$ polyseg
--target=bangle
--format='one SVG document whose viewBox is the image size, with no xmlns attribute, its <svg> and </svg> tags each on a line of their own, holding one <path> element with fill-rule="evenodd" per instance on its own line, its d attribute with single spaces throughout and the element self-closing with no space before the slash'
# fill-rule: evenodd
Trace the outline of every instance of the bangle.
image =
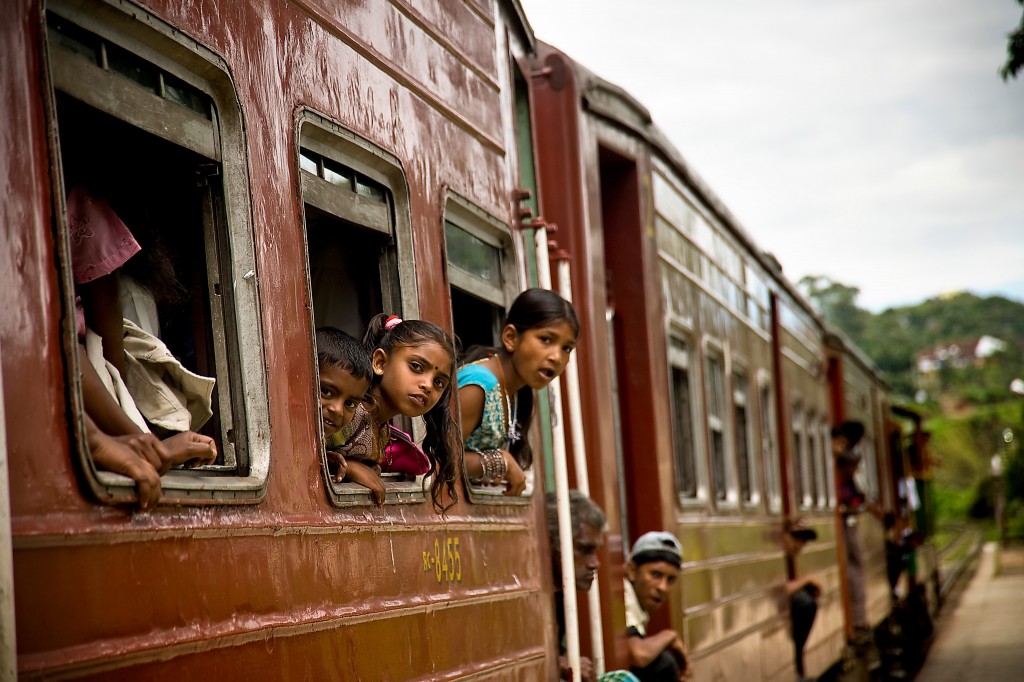
<svg viewBox="0 0 1024 682">
<path fill-rule="evenodd" d="M 500 451 L 496 449 L 487 449 L 483 450 L 473 449 L 472 451 L 479 455 L 481 466 L 481 476 L 470 478 L 470 482 L 476 484 L 496 484 L 503 480 L 507 473 L 508 469 L 508 463 Z"/>
</svg>

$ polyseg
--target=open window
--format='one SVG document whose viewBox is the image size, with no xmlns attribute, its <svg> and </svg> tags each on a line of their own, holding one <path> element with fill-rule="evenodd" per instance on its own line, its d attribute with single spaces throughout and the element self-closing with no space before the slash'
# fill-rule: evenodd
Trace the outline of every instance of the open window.
<svg viewBox="0 0 1024 682">
<path fill-rule="evenodd" d="M 131 232 L 142 249 L 118 269 L 124 301 L 127 282 L 148 307 L 143 327 L 162 340 L 187 370 L 215 379 L 211 418 L 196 429 L 216 440 L 219 455 L 216 463 L 193 470 L 173 470 L 162 478 L 162 503 L 197 501 L 243 502 L 257 500 L 264 492 L 269 464 L 269 432 L 261 330 L 241 114 L 226 65 L 218 56 L 139 8 L 129 13 L 99 2 L 54 2 L 47 4 L 47 48 L 59 163 L 55 193 L 61 203 L 74 190 L 106 203 Z M 100 501 L 115 502 L 134 498 L 134 484 L 129 478 L 95 469 L 80 431 L 79 446 L 85 481 Z M 60 253 L 62 275 L 71 293 L 73 240 L 92 228 L 87 224 L 69 228 L 64 203 L 58 227 L 66 237 Z M 74 353 L 71 386 L 79 386 L 80 365 Z M 75 317 L 71 295 L 64 302 L 69 317 Z M 83 410 L 77 395 L 71 404 Z"/>
<path fill-rule="evenodd" d="M 753 425 L 750 413 L 749 379 L 744 371 L 734 371 L 732 384 L 734 429 L 739 496 L 740 503 L 748 507 L 760 503 L 760 483 L 755 453 L 753 449 Z"/>
<path fill-rule="evenodd" d="M 709 346 L 706 351 L 705 360 L 705 381 L 707 413 L 708 418 L 711 489 L 715 503 L 719 506 L 734 504 L 736 500 L 736 492 L 729 460 L 727 432 L 727 402 L 725 365 L 722 352 L 716 348 Z"/>
<path fill-rule="evenodd" d="M 777 416 L 775 406 L 774 391 L 769 372 L 761 369 L 758 373 L 758 409 L 760 429 L 760 447 L 765 483 L 764 489 L 769 511 L 775 513 L 782 511 L 782 495 L 779 452 L 777 448 L 776 423 Z"/>
<path fill-rule="evenodd" d="M 830 508 L 834 508 L 836 504 L 835 477 L 834 465 L 831 447 L 830 430 L 827 419 L 823 416 L 818 426 L 818 436 L 820 444 L 822 476 L 824 480 L 822 490 L 825 491 L 820 505 Z"/>
<path fill-rule="evenodd" d="M 690 364 L 690 354 L 686 340 L 677 334 L 669 334 L 670 405 L 672 418 L 672 438 L 676 477 L 677 491 L 681 502 L 684 506 L 700 501 L 706 497 L 706 490 L 696 452 L 693 412 L 693 399 Z"/>
<path fill-rule="evenodd" d="M 818 437 L 818 418 L 812 409 L 807 412 L 805 425 L 807 446 L 807 471 L 808 485 L 807 506 L 812 507 L 823 506 L 825 501 L 824 492 L 824 483 L 820 447 L 820 441 Z"/>
<path fill-rule="evenodd" d="M 508 226 L 456 194 L 449 194 L 445 215 L 445 240 L 451 297 L 453 327 L 465 357 L 472 357 L 484 348 L 499 346 L 506 310 L 518 293 L 517 268 L 512 237 Z M 464 480 L 469 499 L 474 502 L 495 503 L 526 503 L 534 489 L 533 468 L 526 470 L 527 488 L 521 497 L 502 496 L 504 485 L 483 485 Z"/>
<path fill-rule="evenodd" d="M 793 487 L 796 505 L 800 508 L 805 508 L 809 506 L 811 497 L 807 460 L 807 446 L 805 428 L 805 415 L 801 402 L 794 402 L 792 410 L 792 427 L 794 447 L 792 462 L 793 466 Z"/>
<path fill-rule="evenodd" d="M 300 118 L 297 145 L 297 164 L 301 191 L 312 329 L 334 326 L 361 341 L 370 318 L 384 311 L 406 317 L 416 317 L 415 299 L 401 296 L 403 291 L 415 291 L 415 274 L 406 184 L 398 160 L 313 112 L 304 112 Z M 335 483 L 329 473 L 325 445 L 321 445 L 322 466 L 330 499 L 337 507 L 370 504 L 368 489 L 356 483 Z M 422 480 L 396 473 L 385 473 L 386 503 L 423 502 Z M 420 440 L 419 425 L 400 417 L 395 425 Z M 315 340 L 312 359 L 317 385 L 319 381 Z M 311 418 L 318 420 L 319 409 Z"/>
</svg>

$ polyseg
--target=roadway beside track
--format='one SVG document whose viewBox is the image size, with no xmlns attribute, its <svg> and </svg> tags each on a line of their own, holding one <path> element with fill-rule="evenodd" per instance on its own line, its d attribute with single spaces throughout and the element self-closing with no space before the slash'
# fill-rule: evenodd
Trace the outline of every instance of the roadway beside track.
<svg viewBox="0 0 1024 682">
<path fill-rule="evenodd" d="M 1000 550 L 995 543 L 987 543 L 983 549 L 978 568 L 952 613 L 947 615 L 917 679 L 922 682 L 998 681 L 1020 679 L 1024 666 L 1024 548 L 1017 546 Z"/>
</svg>

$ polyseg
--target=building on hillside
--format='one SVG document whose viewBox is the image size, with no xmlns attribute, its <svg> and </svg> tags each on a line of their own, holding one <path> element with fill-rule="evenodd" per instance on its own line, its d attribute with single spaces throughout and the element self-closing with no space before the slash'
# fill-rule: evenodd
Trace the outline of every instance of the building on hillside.
<svg viewBox="0 0 1024 682">
<path fill-rule="evenodd" d="M 940 370 L 947 368 L 961 369 L 970 366 L 983 366 L 988 358 L 998 352 L 1006 350 L 1007 342 L 989 335 L 983 335 L 968 341 L 939 344 L 919 352 L 915 357 L 915 383 L 918 390 L 927 390 L 936 384 Z"/>
</svg>

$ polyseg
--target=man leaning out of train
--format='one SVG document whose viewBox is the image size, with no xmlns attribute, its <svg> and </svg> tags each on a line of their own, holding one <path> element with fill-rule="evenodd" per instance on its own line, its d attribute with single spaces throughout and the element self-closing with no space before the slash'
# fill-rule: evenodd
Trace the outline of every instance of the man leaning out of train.
<svg viewBox="0 0 1024 682">
<path fill-rule="evenodd" d="M 625 572 L 625 600 L 628 650 L 631 670 L 641 682 L 676 682 L 687 679 L 689 667 L 684 644 L 678 633 L 670 628 L 654 634 L 648 633 L 647 626 L 651 616 L 666 603 L 680 572 L 682 561 L 682 547 L 673 534 L 665 532 L 649 532 L 638 538 L 633 547 Z"/>
<path fill-rule="evenodd" d="M 569 490 L 569 504 L 572 535 L 575 587 L 578 593 L 583 594 L 589 590 L 595 578 L 599 564 L 597 553 L 603 545 L 606 519 L 603 511 L 588 497 L 577 490 Z M 571 680 L 571 672 L 565 652 L 565 617 L 561 586 L 562 580 L 558 520 L 555 494 L 551 492 L 546 495 L 546 517 L 552 552 L 552 569 L 554 577 L 556 620 L 558 630 L 560 679 Z M 583 682 L 597 682 L 592 660 L 584 657 L 581 661 L 581 676 Z"/>
<path fill-rule="evenodd" d="M 592 587 L 599 565 L 597 553 L 603 545 L 606 520 L 603 510 L 586 495 L 577 490 L 569 490 L 570 521 L 572 536 L 575 590 L 580 594 L 586 594 Z M 549 492 L 546 497 L 546 517 L 552 552 L 552 569 L 554 578 L 557 637 L 559 644 L 559 680 L 573 680 L 566 652 L 565 636 L 566 632 L 564 609 L 561 587 L 562 582 L 561 561 L 556 499 L 555 494 Z M 592 660 L 581 656 L 581 682 L 638 682 L 632 672 L 621 670 L 607 672 L 598 677 Z"/>
</svg>

